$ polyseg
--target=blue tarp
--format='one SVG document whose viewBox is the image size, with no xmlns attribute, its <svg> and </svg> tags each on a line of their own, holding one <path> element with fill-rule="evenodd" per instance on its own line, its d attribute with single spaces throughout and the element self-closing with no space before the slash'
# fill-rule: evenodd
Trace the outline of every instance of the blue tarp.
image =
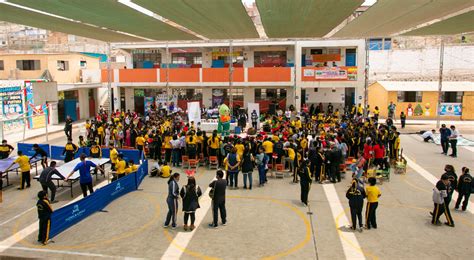
<svg viewBox="0 0 474 260">
<path fill-rule="evenodd" d="M 35 152 L 33 149 L 33 144 L 22 143 L 18 143 L 17 146 L 18 151 L 22 151 L 24 155 L 31 156 L 35 154 Z M 40 148 L 42 148 L 48 155 L 49 158 L 50 156 L 50 145 L 48 144 L 38 144 Z"/>
<path fill-rule="evenodd" d="M 49 236 L 52 238 L 72 226 L 96 212 L 101 210 L 107 206 L 110 203 L 121 196 L 137 189 L 143 179 L 148 173 L 148 162 L 145 160 L 139 168 L 137 172 L 129 174 L 120 179 L 108 184 L 105 186 L 96 190 L 96 191 L 85 198 L 54 211 L 51 217 L 51 227 Z"/>
</svg>

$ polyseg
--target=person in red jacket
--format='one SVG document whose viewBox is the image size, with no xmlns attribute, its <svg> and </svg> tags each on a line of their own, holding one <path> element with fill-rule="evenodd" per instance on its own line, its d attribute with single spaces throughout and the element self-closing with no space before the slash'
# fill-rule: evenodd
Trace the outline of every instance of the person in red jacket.
<svg viewBox="0 0 474 260">
<path fill-rule="evenodd" d="M 376 145 L 373 146 L 374 156 L 374 163 L 375 165 L 381 167 L 379 168 L 384 168 L 385 149 L 385 148 L 381 141 L 378 141 Z"/>
</svg>

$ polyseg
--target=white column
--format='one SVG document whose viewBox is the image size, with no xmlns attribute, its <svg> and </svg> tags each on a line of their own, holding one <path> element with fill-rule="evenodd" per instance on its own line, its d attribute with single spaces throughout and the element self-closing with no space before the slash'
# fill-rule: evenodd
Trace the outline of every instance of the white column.
<svg viewBox="0 0 474 260">
<path fill-rule="evenodd" d="M 255 101 L 255 89 L 252 87 L 244 87 L 243 89 L 244 103 L 243 101 L 244 108 L 247 108 L 249 102 L 250 103 L 254 103 Z"/>
<path fill-rule="evenodd" d="M 254 67 L 254 52 L 253 50 L 243 51 L 244 59 L 244 67 L 245 67 L 249 68 Z"/>
<path fill-rule="evenodd" d="M 295 65 L 294 67 L 296 76 L 296 80 L 293 94 L 294 98 L 292 103 L 298 112 L 300 110 L 301 106 L 301 100 L 305 97 L 301 97 L 301 77 L 302 79 L 301 67 L 302 59 L 301 61 L 302 52 L 302 48 L 299 44 L 298 42 L 295 42 L 294 50 L 295 60 Z"/>
<path fill-rule="evenodd" d="M 212 64 L 212 52 L 210 51 L 203 51 L 202 54 L 202 68 L 211 68 Z"/>
<path fill-rule="evenodd" d="M 125 87 L 125 102 L 126 110 L 134 111 L 135 106 L 134 101 L 134 88 L 130 87 Z"/>
<path fill-rule="evenodd" d="M 114 84 L 112 84 L 113 95 L 114 97 L 112 102 L 114 102 L 114 111 L 118 110 L 117 109 L 121 110 L 120 103 L 121 105 L 120 98 L 120 89 L 115 82 Z"/>
<path fill-rule="evenodd" d="M 78 92 L 79 111 L 79 118 L 81 119 L 85 119 L 89 118 L 89 104 L 88 89 L 79 89 Z"/>
<path fill-rule="evenodd" d="M 208 107 L 212 106 L 212 87 L 203 87 L 202 90 L 203 102 L 203 106 Z"/>
</svg>

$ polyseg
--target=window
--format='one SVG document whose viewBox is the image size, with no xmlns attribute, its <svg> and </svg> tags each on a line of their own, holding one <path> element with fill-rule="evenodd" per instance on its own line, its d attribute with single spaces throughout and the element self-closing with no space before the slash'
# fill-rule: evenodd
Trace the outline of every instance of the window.
<svg viewBox="0 0 474 260">
<path fill-rule="evenodd" d="M 180 64 L 189 65 L 198 64 L 202 64 L 202 54 L 200 53 L 173 53 L 172 56 L 172 64 Z"/>
<path fill-rule="evenodd" d="M 460 103 L 462 102 L 463 92 L 443 92 L 442 95 L 442 99 L 444 103 Z"/>
<path fill-rule="evenodd" d="M 68 71 L 69 69 L 69 63 L 68 61 L 58 60 L 57 63 L 57 70 L 60 71 Z"/>
<path fill-rule="evenodd" d="M 374 39 L 370 39 L 369 42 L 369 50 L 390 50 L 391 48 L 391 38 L 376 38 Z"/>
<path fill-rule="evenodd" d="M 133 59 L 133 67 L 136 68 L 143 68 L 156 67 L 160 66 L 162 59 L 161 54 L 158 49 L 138 49 L 132 51 Z"/>
<path fill-rule="evenodd" d="M 256 67 L 277 67 L 286 66 L 286 59 L 287 61 L 286 51 L 256 51 L 254 54 L 254 62 Z"/>
<path fill-rule="evenodd" d="M 22 70 L 40 70 L 40 60 L 18 60 L 16 61 L 17 69 Z"/>
<path fill-rule="evenodd" d="M 80 61 L 80 65 L 81 69 L 86 69 L 87 67 L 87 61 Z"/>
<path fill-rule="evenodd" d="M 277 101 L 281 100 L 286 98 L 287 93 L 286 89 L 255 89 L 255 100 L 258 101 L 264 100 Z"/>
<path fill-rule="evenodd" d="M 2 60 L 0 60 L 0 70 L 4 70 L 4 61 Z"/>
<path fill-rule="evenodd" d="M 420 91 L 399 91 L 398 94 L 398 102 L 422 102 L 422 92 Z"/>
</svg>

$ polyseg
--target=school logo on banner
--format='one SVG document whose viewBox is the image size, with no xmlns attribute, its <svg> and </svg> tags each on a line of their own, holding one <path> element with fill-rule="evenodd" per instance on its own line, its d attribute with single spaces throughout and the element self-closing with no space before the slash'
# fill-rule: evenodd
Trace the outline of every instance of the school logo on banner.
<svg viewBox="0 0 474 260">
<path fill-rule="evenodd" d="M 66 222 L 70 222 L 80 217 L 84 214 L 86 210 L 84 209 L 81 210 L 79 206 L 80 205 L 75 205 L 73 208 L 71 215 L 65 219 Z"/>
<path fill-rule="evenodd" d="M 117 195 L 119 193 L 124 190 L 124 186 L 123 188 L 121 184 L 118 180 L 115 188 L 115 191 L 110 195 L 114 196 Z"/>
</svg>

